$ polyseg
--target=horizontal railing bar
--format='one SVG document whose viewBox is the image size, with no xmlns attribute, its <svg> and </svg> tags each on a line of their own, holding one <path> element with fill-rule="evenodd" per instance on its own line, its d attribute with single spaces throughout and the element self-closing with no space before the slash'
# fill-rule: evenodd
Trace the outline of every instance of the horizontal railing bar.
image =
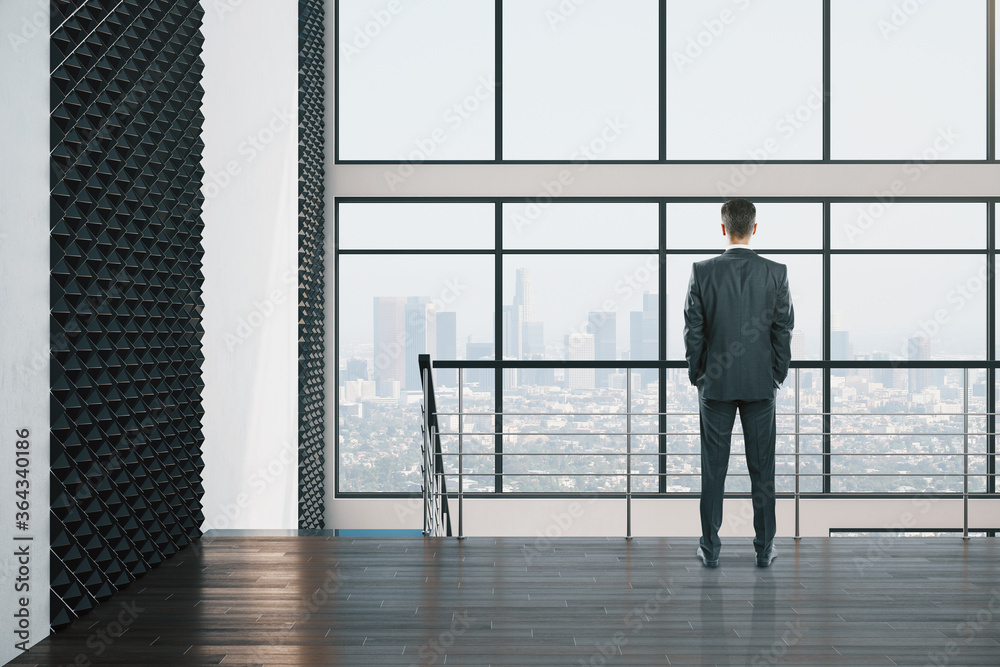
<svg viewBox="0 0 1000 667">
<path fill-rule="evenodd" d="M 700 457 L 701 453 L 679 452 L 568 452 L 514 452 L 506 451 L 499 454 L 495 452 L 475 452 L 463 451 L 462 456 L 491 457 L 537 456 L 617 456 L 650 457 L 666 456 L 671 457 Z M 811 453 L 801 452 L 797 454 L 788 452 L 776 452 L 775 457 L 816 457 L 869 456 L 873 457 L 886 456 L 945 457 L 958 457 L 967 456 L 963 452 L 947 453 L 923 453 L 901 452 L 871 453 L 863 452 L 825 453 L 819 452 Z M 991 456 L 988 452 L 976 453 L 971 452 L 967 455 L 971 458 Z M 452 457 L 460 456 L 458 452 L 442 452 L 441 456 Z M 735 456 L 740 457 L 737 452 Z"/>
<path fill-rule="evenodd" d="M 526 413 L 510 412 L 436 412 L 437 416 L 584 416 L 606 416 L 610 417 L 641 416 L 657 417 L 662 416 L 699 416 L 699 412 L 681 412 L 670 411 L 666 412 L 596 413 L 561 412 Z M 885 416 L 916 417 L 934 417 L 947 416 L 964 417 L 967 413 L 876 413 L 810 412 L 776 412 L 776 417 L 789 416 L 868 416 L 881 417 Z M 1000 413 L 986 412 L 969 412 L 969 416 L 983 417 L 994 416 Z"/>
<path fill-rule="evenodd" d="M 800 477 L 842 476 L 851 478 L 866 477 L 916 477 L 927 478 L 950 477 L 964 477 L 965 473 L 938 473 L 934 474 L 920 473 L 827 473 L 817 472 L 815 473 L 801 473 Z M 569 473 L 518 473 L 505 471 L 502 476 L 509 477 L 625 477 L 627 472 Z M 641 473 L 633 472 L 632 477 L 671 477 L 700 476 L 700 473 L 675 472 L 661 473 Z M 463 475 L 467 477 L 495 477 L 496 473 L 472 473 L 463 471 Z M 1000 473 L 977 473 L 968 475 L 975 478 L 1000 476 Z M 795 473 L 776 473 L 775 477 L 796 477 Z M 441 474 L 454 477 L 458 475 L 458 472 L 446 472 Z"/>
<path fill-rule="evenodd" d="M 477 360 L 434 360 L 431 365 L 437 369 L 492 369 L 498 366 L 506 368 L 546 369 L 648 369 L 659 368 L 688 370 L 688 363 L 683 360 L 579 360 L 551 359 L 533 360 L 511 359 L 479 359 Z M 954 370 L 986 370 L 992 368 L 1000 368 L 1000 361 L 978 360 L 900 360 L 794 360 L 790 362 L 790 369 L 795 368 L 820 371 L 826 368 L 837 369 L 891 369 L 924 368 Z"/>
<path fill-rule="evenodd" d="M 557 431 L 504 431 L 500 433 L 492 432 L 477 432 L 462 431 L 463 436 L 487 437 L 504 436 L 602 436 L 657 436 L 661 435 L 672 436 L 699 436 L 701 432 L 617 432 L 601 431 L 579 432 Z M 887 433 L 865 432 L 841 432 L 801 431 L 797 432 L 777 432 L 775 436 L 821 436 L 825 435 L 836 436 L 919 436 L 923 437 L 932 436 L 985 436 L 993 434 L 985 431 L 941 432 L 891 432 Z M 438 432 L 442 436 L 458 436 L 459 432 Z M 734 432 L 732 436 L 743 436 L 743 432 Z"/>
</svg>

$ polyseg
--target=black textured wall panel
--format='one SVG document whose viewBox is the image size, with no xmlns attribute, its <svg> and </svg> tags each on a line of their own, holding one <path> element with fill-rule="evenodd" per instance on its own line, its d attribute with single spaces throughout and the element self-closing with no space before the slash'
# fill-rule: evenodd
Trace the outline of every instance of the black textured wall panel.
<svg viewBox="0 0 1000 667">
<path fill-rule="evenodd" d="M 51 141 L 51 335 L 51 566 L 52 627 L 62 627 L 201 535 L 202 348 L 201 98 L 202 8 L 197 0 L 79 0 L 52 2 Z"/>
<path fill-rule="evenodd" d="M 300 0 L 299 5 L 299 259 L 299 372 L 299 441 L 299 499 L 298 522 L 300 529 L 320 529 L 324 527 L 325 463 L 325 407 L 324 278 L 325 244 L 324 225 L 325 87 L 324 0 Z"/>
</svg>

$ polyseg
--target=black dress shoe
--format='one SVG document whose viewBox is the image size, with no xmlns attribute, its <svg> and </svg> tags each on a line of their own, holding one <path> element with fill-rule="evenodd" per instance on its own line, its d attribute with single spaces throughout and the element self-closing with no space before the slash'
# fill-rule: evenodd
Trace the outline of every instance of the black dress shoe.
<svg viewBox="0 0 1000 667">
<path fill-rule="evenodd" d="M 772 547 L 771 551 L 767 554 L 758 554 L 756 558 L 756 563 L 757 567 L 769 567 L 774 559 L 776 558 L 777 554 L 776 550 Z"/>
<path fill-rule="evenodd" d="M 718 568 L 718 560 L 709 560 L 705 551 L 700 547 L 696 550 L 696 556 L 702 560 L 704 566 L 711 568 Z"/>
</svg>

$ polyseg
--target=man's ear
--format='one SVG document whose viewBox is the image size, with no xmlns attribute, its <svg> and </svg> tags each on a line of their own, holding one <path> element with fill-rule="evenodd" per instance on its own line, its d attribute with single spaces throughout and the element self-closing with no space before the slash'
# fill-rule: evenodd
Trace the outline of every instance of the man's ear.
<svg viewBox="0 0 1000 667">
<path fill-rule="evenodd" d="M 727 235 L 726 230 L 725 223 L 721 223 L 723 237 Z"/>
<path fill-rule="evenodd" d="M 757 223 L 755 223 L 752 231 L 751 235 L 754 235 L 756 232 L 757 227 Z"/>
</svg>

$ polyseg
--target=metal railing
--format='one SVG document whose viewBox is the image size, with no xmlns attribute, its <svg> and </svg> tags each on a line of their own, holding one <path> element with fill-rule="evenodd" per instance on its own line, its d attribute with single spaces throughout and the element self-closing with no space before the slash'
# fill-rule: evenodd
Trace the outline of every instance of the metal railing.
<svg viewBox="0 0 1000 667">
<path fill-rule="evenodd" d="M 429 355 L 420 355 L 418 361 L 422 381 L 423 399 L 421 406 L 421 432 L 422 436 L 421 459 L 423 509 L 423 535 L 428 536 L 451 536 L 452 532 L 438 419 L 438 415 Z"/>
<path fill-rule="evenodd" d="M 423 473 L 423 490 L 426 535 L 440 535 L 447 511 L 448 494 L 444 482 L 446 476 L 457 477 L 457 490 L 450 495 L 458 501 L 457 537 L 464 538 L 463 511 L 465 477 L 496 477 L 499 473 L 472 473 L 464 471 L 466 456 L 493 458 L 501 462 L 504 457 L 558 456 L 581 457 L 624 457 L 626 464 L 623 472 L 503 472 L 501 477 L 625 477 L 625 538 L 632 539 L 633 477 L 699 477 L 700 472 L 633 472 L 633 458 L 638 457 L 700 457 L 700 453 L 669 452 L 633 452 L 633 438 L 639 436 L 699 436 L 698 432 L 670 431 L 636 431 L 632 429 L 632 417 L 692 416 L 699 413 L 677 412 L 632 412 L 632 377 L 625 379 L 625 412 L 464 412 L 463 367 L 457 367 L 457 412 L 437 412 L 428 355 L 420 355 L 420 361 L 425 393 L 422 413 L 424 418 Z M 970 415 L 989 419 L 997 413 L 987 411 L 974 413 L 969 412 L 969 368 L 963 368 L 962 402 L 963 411 L 959 413 L 801 412 L 801 368 L 793 368 L 794 390 L 794 413 L 778 412 L 781 417 L 794 417 L 794 432 L 777 432 L 779 436 L 793 436 L 794 452 L 775 454 L 776 458 L 793 457 L 794 473 L 775 473 L 776 477 L 792 477 L 794 481 L 794 538 L 800 538 L 801 477 L 962 477 L 963 539 L 969 539 L 969 457 L 996 457 L 992 452 L 970 453 L 970 436 L 993 436 L 992 430 L 970 431 Z M 863 435 L 867 437 L 928 435 L 963 438 L 963 452 L 880 452 L 804 453 L 801 449 L 801 437 Z M 466 453 L 464 445 L 466 439 L 472 437 L 504 437 L 513 435 L 624 436 L 624 451 Z M 853 456 L 880 457 L 887 456 L 962 457 L 963 473 L 929 473 L 924 472 L 864 473 L 802 472 L 802 458 L 852 457 Z M 938 432 L 892 432 L 802 431 L 802 416 L 825 419 L 856 416 L 895 417 L 916 416 L 963 417 L 963 430 Z M 506 416 L 557 417 L 580 416 L 620 417 L 625 419 L 625 431 L 560 432 L 556 431 L 502 431 L 476 432 L 464 430 L 464 417 L 502 417 Z M 457 417 L 458 431 L 440 431 L 437 416 Z M 457 450 L 452 452 L 441 451 L 440 436 L 457 438 Z M 457 459 L 457 471 L 446 472 L 443 462 L 447 458 Z M 996 473 L 986 471 L 975 476 L 995 479 Z M 447 522 L 447 535 L 451 535 L 450 517 Z"/>
</svg>

